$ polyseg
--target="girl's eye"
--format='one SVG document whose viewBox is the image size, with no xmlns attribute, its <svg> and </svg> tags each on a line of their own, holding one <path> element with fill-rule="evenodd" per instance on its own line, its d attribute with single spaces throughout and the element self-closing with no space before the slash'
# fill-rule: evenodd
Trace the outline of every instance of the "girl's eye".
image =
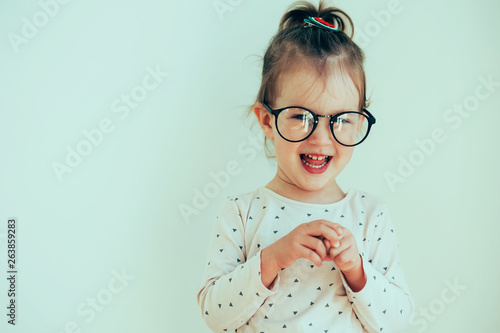
<svg viewBox="0 0 500 333">
<path fill-rule="evenodd" d="M 336 122 L 338 123 L 347 124 L 345 123 L 349 123 L 351 122 L 347 119 L 343 118 L 337 118 Z"/>
<path fill-rule="evenodd" d="M 294 115 L 290 118 L 300 120 L 302 121 L 307 119 L 310 118 L 303 114 L 297 114 L 295 115 Z"/>
<path fill-rule="evenodd" d="M 293 120 L 298 120 L 302 122 L 306 121 L 311 122 L 313 121 L 313 117 L 311 115 L 304 112 L 296 112 L 298 113 L 293 113 L 289 115 L 289 118 Z"/>
</svg>

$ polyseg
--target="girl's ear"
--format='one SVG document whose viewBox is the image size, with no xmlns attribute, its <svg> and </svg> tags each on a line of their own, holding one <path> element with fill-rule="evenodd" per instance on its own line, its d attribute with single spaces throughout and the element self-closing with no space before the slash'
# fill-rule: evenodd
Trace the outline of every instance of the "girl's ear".
<svg viewBox="0 0 500 333">
<path fill-rule="evenodd" d="M 253 109 L 259 123 L 259 124 L 263 131 L 266 137 L 271 140 L 274 140 L 274 136 L 272 124 L 273 124 L 273 120 L 274 116 L 259 102 L 255 103 L 255 104 Z"/>
</svg>

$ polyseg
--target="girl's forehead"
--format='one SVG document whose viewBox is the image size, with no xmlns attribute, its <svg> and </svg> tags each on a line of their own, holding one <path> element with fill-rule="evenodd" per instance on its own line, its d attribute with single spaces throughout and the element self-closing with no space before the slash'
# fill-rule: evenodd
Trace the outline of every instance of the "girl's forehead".
<svg viewBox="0 0 500 333">
<path fill-rule="evenodd" d="M 286 72 L 281 78 L 280 92 L 277 98 L 277 106 L 281 107 L 294 105 L 307 107 L 312 109 L 334 111 L 348 108 L 356 111 L 359 101 L 359 93 L 351 77 L 346 73 L 339 70 L 329 70 L 328 73 L 319 73 L 313 68 L 307 68 L 310 66 L 306 66 Z"/>
</svg>

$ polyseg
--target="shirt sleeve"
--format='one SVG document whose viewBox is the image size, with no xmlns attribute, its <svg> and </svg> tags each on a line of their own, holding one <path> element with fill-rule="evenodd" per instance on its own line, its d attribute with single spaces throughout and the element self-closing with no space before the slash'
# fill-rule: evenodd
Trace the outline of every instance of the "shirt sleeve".
<svg viewBox="0 0 500 333">
<path fill-rule="evenodd" d="M 257 311 L 268 296 L 275 294 L 279 284 L 279 275 L 270 290 L 263 285 L 260 275 L 261 261 L 261 250 L 251 257 L 247 259 L 244 241 L 244 224 L 238 207 L 234 199 L 228 198 L 221 209 L 217 217 L 211 242 L 207 255 L 207 260 L 200 289 L 197 295 L 197 301 L 202 313 L 205 323 L 215 332 L 230 332 L 245 324 Z"/>
<path fill-rule="evenodd" d="M 368 253 L 361 256 L 366 279 L 366 283 L 362 290 L 353 293 L 342 273 L 341 277 L 349 299 L 357 317 L 368 332 L 402 332 L 408 327 L 411 316 L 414 310 L 414 301 L 409 291 L 399 259 L 399 247 L 390 216 L 388 206 L 384 204 L 372 222 L 368 231 L 362 242 Z"/>
</svg>

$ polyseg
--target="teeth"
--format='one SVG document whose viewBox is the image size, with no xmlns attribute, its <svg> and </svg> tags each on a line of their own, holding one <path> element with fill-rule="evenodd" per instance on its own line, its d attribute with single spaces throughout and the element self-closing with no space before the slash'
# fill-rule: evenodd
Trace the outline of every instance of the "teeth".
<svg viewBox="0 0 500 333">
<path fill-rule="evenodd" d="M 324 160 L 326 161 L 320 165 L 314 165 L 310 164 L 306 161 L 303 159 L 301 159 L 303 163 L 310 167 L 315 168 L 317 169 L 322 167 L 326 165 L 328 162 L 328 160 Z M 309 157 L 311 155 L 305 155 Z M 320 159 L 324 159 L 326 158 L 322 158 Z"/>
<path fill-rule="evenodd" d="M 322 160 L 326 158 L 327 158 L 327 156 L 323 156 L 317 157 L 319 156 L 314 156 L 307 154 L 304 155 L 314 160 Z"/>
</svg>

